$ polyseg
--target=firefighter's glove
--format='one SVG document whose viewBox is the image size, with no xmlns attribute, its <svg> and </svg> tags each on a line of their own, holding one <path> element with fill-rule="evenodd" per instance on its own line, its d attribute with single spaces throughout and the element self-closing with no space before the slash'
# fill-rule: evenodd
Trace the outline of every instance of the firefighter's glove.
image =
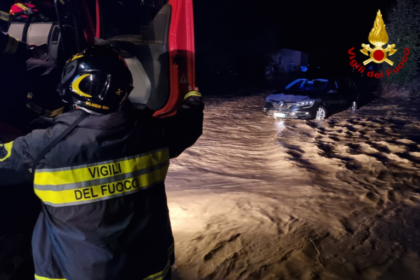
<svg viewBox="0 0 420 280">
<path fill-rule="evenodd" d="M 184 102 L 188 102 L 199 101 L 201 102 L 202 98 L 202 96 L 200 92 L 195 90 L 193 90 L 186 94 L 184 98 Z"/>
<path fill-rule="evenodd" d="M 185 95 L 183 103 L 181 107 L 183 109 L 198 108 L 202 108 L 200 107 L 204 106 L 202 102 L 202 97 L 201 93 L 196 90 L 192 90 L 194 91 L 191 91 Z"/>
</svg>

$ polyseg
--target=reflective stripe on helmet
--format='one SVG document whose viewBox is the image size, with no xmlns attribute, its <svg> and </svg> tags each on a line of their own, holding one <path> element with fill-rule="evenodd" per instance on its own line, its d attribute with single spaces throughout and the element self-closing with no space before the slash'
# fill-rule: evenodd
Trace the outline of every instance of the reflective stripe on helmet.
<svg viewBox="0 0 420 280">
<path fill-rule="evenodd" d="M 79 54 L 78 54 L 74 55 L 74 57 L 70 60 L 73 61 L 84 56 L 85 55 Z"/>
<path fill-rule="evenodd" d="M 77 94 L 84 97 L 91 98 L 92 98 L 92 96 L 88 94 L 81 91 L 79 87 L 82 80 L 91 75 L 89 74 L 83 74 L 85 75 L 80 75 L 76 76 L 71 85 L 72 91 Z"/>
<path fill-rule="evenodd" d="M 169 165 L 169 152 L 167 148 L 141 155 L 88 165 L 65 168 L 36 170 L 35 174 L 34 187 L 36 195 L 46 204 L 55 207 L 70 206 L 91 203 L 99 201 L 106 200 L 125 195 L 129 195 L 148 188 L 163 182 L 166 176 Z"/>
</svg>

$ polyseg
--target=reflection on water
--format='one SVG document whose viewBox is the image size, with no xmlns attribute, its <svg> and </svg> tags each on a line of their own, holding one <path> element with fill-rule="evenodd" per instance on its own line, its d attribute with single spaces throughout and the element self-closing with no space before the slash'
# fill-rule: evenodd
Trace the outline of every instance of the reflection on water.
<svg viewBox="0 0 420 280">
<path fill-rule="evenodd" d="M 204 133 L 197 143 L 177 159 L 171 161 L 171 167 L 166 184 L 173 228 L 176 241 L 176 273 L 180 279 L 380 279 L 417 279 L 420 274 L 420 188 L 420 123 L 416 104 L 374 102 L 355 113 L 344 111 L 323 121 L 288 120 L 278 121 L 262 114 L 264 95 L 246 97 L 228 98 L 206 98 Z"/>
<path fill-rule="evenodd" d="M 276 135 L 279 137 L 283 136 L 282 135 L 283 130 L 284 131 L 286 127 L 285 124 L 285 120 L 279 120 L 274 123 L 278 134 Z"/>
</svg>

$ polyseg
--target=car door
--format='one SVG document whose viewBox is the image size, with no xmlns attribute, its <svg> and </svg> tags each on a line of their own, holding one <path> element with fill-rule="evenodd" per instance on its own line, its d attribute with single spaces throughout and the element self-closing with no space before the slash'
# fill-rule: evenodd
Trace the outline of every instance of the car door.
<svg viewBox="0 0 420 280">
<path fill-rule="evenodd" d="M 179 107 L 182 103 L 184 97 L 189 90 L 189 86 L 195 87 L 195 50 L 193 4 L 193 0 L 143 1 L 121 0 L 119 1 L 101 1 L 103 16 L 99 17 L 104 27 L 101 32 L 104 36 L 102 44 L 110 44 L 126 53 L 124 57 L 133 75 L 133 79 L 138 86 L 134 85 L 134 89 L 129 98 L 135 108 L 141 110 L 146 107 L 154 112 L 153 116 L 159 118 L 171 117 L 176 114 Z"/>
<path fill-rule="evenodd" d="M 348 79 L 344 78 L 339 78 L 341 79 L 337 79 L 338 91 L 340 101 L 339 103 L 339 107 L 340 109 L 350 105 L 351 103 L 351 99 L 352 94 L 350 85 Z"/>
<path fill-rule="evenodd" d="M 346 96 L 347 100 L 347 105 L 351 106 L 351 105 L 355 100 L 358 104 L 359 102 L 359 90 L 354 82 L 351 78 L 348 78 L 349 85 L 349 94 Z"/>
<path fill-rule="evenodd" d="M 353 82 L 350 78 L 346 78 L 348 85 L 348 90 L 345 92 L 343 102 L 343 106 L 346 108 L 350 107 L 353 101 L 356 101 L 356 91 L 355 86 Z"/>
<path fill-rule="evenodd" d="M 330 80 L 325 96 L 322 98 L 324 102 L 328 109 L 328 110 L 333 111 L 337 110 L 341 105 L 341 100 L 340 93 L 338 87 L 338 83 L 334 80 Z"/>
</svg>

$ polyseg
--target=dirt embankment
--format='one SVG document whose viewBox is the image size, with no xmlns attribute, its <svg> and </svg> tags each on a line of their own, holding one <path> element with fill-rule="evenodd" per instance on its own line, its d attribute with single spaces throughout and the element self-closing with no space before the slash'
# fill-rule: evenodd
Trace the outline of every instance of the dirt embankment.
<svg viewBox="0 0 420 280">
<path fill-rule="evenodd" d="M 225 98 L 207 98 L 206 105 L 204 134 L 198 143 L 172 162 L 167 182 L 168 200 L 175 239 L 176 256 L 175 279 L 338 279 L 372 280 L 399 279 L 408 280 L 420 279 L 420 111 L 420 104 L 376 100 L 354 113 L 348 110 L 320 122 L 299 120 L 277 121 L 261 114 L 265 95 Z"/>
</svg>

